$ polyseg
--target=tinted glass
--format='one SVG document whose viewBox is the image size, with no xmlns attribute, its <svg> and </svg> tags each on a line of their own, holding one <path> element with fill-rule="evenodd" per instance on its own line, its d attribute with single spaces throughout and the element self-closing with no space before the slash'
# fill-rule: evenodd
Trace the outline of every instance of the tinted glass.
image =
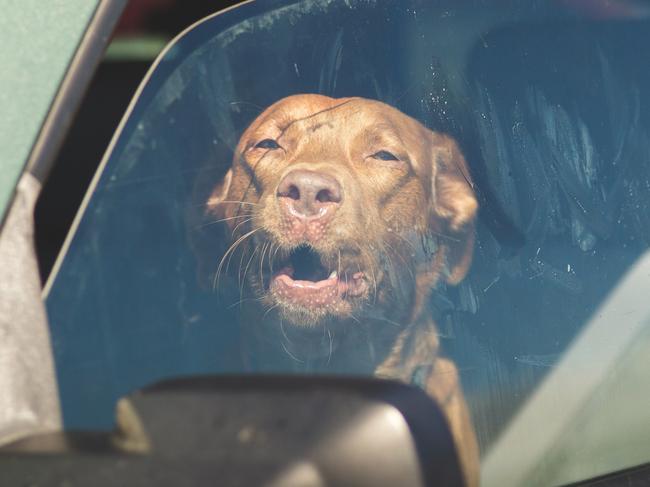
<svg viewBox="0 0 650 487">
<path fill-rule="evenodd" d="M 253 303 L 243 300 L 238 279 L 216 279 L 215 272 L 227 248 L 223 222 L 202 220 L 207 200 L 230 166 L 240 135 L 268 106 L 287 96 L 302 93 L 380 100 L 456 142 L 467 163 L 479 209 L 473 259 L 468 275 L 456 286 L 440 283 L 425 303 L 427 312 L 434 318 L 442 352 L 456 364 L 484 458 L 499 440 L 558 373 L 574 386 L 581 400 L 571 401 L 575 389 L 565 387 L 554 403 L 575 413 L 554 438 L 546 438 L 546 415 L 529 429 L 531 446 L 540 435 L 555 445 L 532 461 L 526 479 L 544 484 L 575 480 L 650 460 L 649 442 L 640 441 L 621 453 L 621 433 L 642 425 L 618 425 L 621 415 L 608 409 L 609 395 L 595 389 L 644 381 L 646 340 L 643 290 L 648 278 L 638 277 L 633 298 L 623 299 L 593 343 L 582 341 L 628 270 L 633 272 L 650 241 L 649 95 L 650 69 L 645 47 L 650 45 L 648 7 L 633 2 L 308 2 L 249 4 L 196 24 L 168 47 L 142 86 L 106 156 L 49 289 L 47 300 L 65 420 L 69 428 L 112 426 L 115 400 L 129 391 L 165 377 L 202 373 L 267 372 L 373 374 L 372 349 L 350 350 L 350 360 L 330 361 L 338 339 L 324 328 L 303 343 L 293 330 L 267 336 L 240 322 Z M 603 367 L 570 370 L 572 345 Z M 567 437 L 585 433 L 598 448 L 587 455 Z M 590 418 L 602 413 L 612 428 L 591 429 Z M 619 411 L 649 399 L 643 396 L 621 401 Z M 225 265 L 241 269 L 248 261 L 236 254 Z M 392 161 L 391 152 L 375 157 L 385 163 Z M 627 297 L 629 286 L 617 289 Z"/>
</svg>

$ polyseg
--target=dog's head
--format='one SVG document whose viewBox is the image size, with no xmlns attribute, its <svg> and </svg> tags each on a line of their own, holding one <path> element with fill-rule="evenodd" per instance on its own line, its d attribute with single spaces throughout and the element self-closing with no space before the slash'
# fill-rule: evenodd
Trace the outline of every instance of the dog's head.
<svg viewBox="0 0 650 487">
<path fill-rule="evenodd" d="M 455 285 L 465 276 L 471 261 L 477 204 L 466 163 L 455 142 L 450 137 L 432 132 L 413 119 L 381 102 L 358 98 L 335 99 L 318 95 L 297 95 L 280 100 L 257 117 L 240 138 L 230 170 L 212 192 L 206 204 L 206 216 L 212 221 L 224 221 L 232 238 L 232 244 L 216 272 L 223 272 L 225 263 L 232 258 L 229 266 L 267 309 L 296 325 L 312 325 L 322 321 L 356 319 L 372 306 L 393 319 L 414 319 L 430 289 L 442 278 Z"/>
</svg>

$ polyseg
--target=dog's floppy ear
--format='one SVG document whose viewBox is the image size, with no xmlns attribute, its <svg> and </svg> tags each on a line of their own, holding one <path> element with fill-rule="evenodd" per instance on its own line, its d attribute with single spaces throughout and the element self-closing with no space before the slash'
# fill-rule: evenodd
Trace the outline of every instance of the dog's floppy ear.
<svg viewBox="0 0 650 487">
<path fill-rule="evenodd" d="M 189 206 L 187 218 L 188 222 L 188 237 L 196 262 L 197 281 L 202 288 L 208 289 L 212 284 L 212 276 L 216 269 L 215 258 L 218 263 L 218 256 L 223 254 L 222 248 L 227 240 L 226 233 L 230 230 L 225 225 L 215 224 L 223 221 L 229 224 L 227 213 L 232 211 L 231 205 L 223 204 L 227 197 L 232 183 L 232 169 L 228 171 L 219 183 L 213 186 L 213 178 L 204 173 L 199 175 L 195 184 L 194 193 L 192 199 L 197 203 Z"/>
<path fill-rule="evenodd" d="M 225 203 L 232 183 L 233 175 L 233 170 L 229 169 L 226 173 L 223 178 L 214 188 L 210 194 L 205 206 L 205 214 L 226 222 L 230 228 L 232 228 L 231 221 L 233 205 Z"/>
<path fill-rule="evenodd" d="M 465 276 L 471 263 L 474 244 L 474 224 L 478 206 L 467 164 L 457 144 L 451 137 L 432 132 L 431 157 L 432 162 L 431 177 L 432 184 L 431 191 L 430 225 L 432 230 L 440 236 L 440 245 L 443 250 L 442 254 L 446 260 L 446 281 L 451 284 L 458 284 Z"/>
</svg>

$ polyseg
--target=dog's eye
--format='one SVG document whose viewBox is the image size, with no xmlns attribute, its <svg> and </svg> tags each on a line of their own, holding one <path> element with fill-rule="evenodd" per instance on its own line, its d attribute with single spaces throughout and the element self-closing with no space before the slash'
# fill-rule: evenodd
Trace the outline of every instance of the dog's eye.
<svg viewBox="0 0 650 487">
<path fill-rule="evenodd" d="M 373 158 L 385 161 L 397 161 L 399 160 L 395 155 L 390 152 L 385 150 L 381 150 L 372 155 Z"/>
<path fill-rule="evenodd" d="M 254 148 L 268 149 L 272 150 L 280 148 L 279 144 L 274 140 L 269 138 L 268 139 L 264 139 L 256 144 Z"/>
</svg>

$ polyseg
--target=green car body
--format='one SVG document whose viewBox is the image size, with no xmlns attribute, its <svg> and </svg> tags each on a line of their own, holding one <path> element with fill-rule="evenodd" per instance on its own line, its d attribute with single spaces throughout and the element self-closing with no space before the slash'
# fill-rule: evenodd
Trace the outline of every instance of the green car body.
<svg viewBox="0 0 650 487">
<path fill-rule="evenodd" d="M 78 48 L 99 5 L 99 0 L 55 0 L 46 4 L 38 0 L 11 0 L 4 3 L 0 24 L 3 40 L 0 44 L 0 57 L 3 73 L 0 77 L 0 180 L 0 206 L 4 215 L 20 173 L 27 163 L 59 89 Z"/>
</svg>

